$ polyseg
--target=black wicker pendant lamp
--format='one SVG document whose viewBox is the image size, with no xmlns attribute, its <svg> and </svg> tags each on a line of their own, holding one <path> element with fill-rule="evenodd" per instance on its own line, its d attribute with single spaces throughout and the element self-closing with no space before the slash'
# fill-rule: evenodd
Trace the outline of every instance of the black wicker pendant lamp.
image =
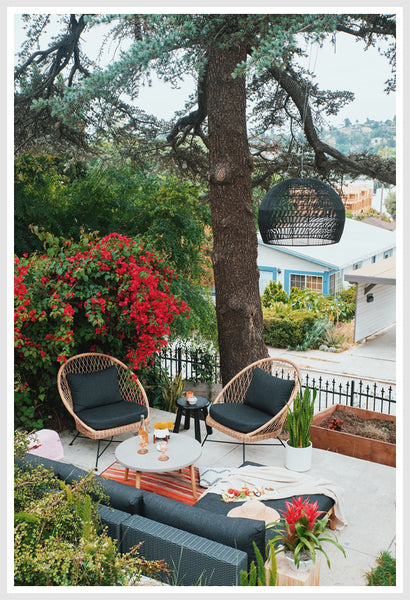
<svg viewBox="0 0 410 600">
<path fill-rule="evenodd" d="M 258 222 L 262 239 L 265 244 L 283 246 L 306 246 L 327 245 L 339 242 L 344 229 L 345 217 L 345 210 L 342 200 L 333 188 L 326 183 L 312 178 L 292 178 L 276 185 L 270 189 L 263 199 L 259 209 Z"/>
</svg>

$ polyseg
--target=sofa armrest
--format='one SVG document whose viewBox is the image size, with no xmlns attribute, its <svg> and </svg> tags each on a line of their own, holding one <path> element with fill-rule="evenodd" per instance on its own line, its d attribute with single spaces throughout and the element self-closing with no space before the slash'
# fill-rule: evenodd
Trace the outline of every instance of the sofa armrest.
<svg viewBox="0 0 410 600">
<path fill-rule="evenodd" d="M 132 515 L 125 521 L 121 522 L 121 552 L 127 552 L 142 540 L 143 544 L 140 549 L 140 554 L 148 560 L 157 560 L 164 559 L 172 575 L 161 574 L 160 578 L 164 582 L 172 585 L 187 586 L 205 585 L 218 586 L 238 586 L 240 581 L 240 570 L 247 570 L 248 557 L 245 552 L 173 527 L 138 515 Z"/>
</svg>

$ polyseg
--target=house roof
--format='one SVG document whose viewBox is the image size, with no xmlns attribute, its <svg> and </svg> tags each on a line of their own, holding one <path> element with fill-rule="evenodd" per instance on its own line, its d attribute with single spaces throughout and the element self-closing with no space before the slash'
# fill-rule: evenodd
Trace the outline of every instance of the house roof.
<svg viewBox="0 0 410 600">
<path fill-rule="evenodd" d="M 390 222 L 384 221 L 375 217 L 367 217 L 361 221 L 365 223 L 378 227 L 388 230 L 392 231 L 396 229 L 396 223 L 394 222 Z"/>
<path fill-rule="evenodd" d="M 344 275 L 344 279 L 350 283 L 370 283 L 388 285 L 396 285 L 396 258 L 393 256 L 388 258 L 366 266 Z"/>
<path fill-rule="evenodd" d="M 385 251 L 396 247 L 396 236 L 394 231 L 390 231 L 375 227 L 353 219 L 346 219 L 343 233 L 341 239 L 338 243 L 324 246 L 302 246 L 298 247 L 294 246 L 271 246 L 264 244 L 259 237 L 259 244 L 287 253 L 327 266 L 331 268 L 340 269 Z"/>
</svg>

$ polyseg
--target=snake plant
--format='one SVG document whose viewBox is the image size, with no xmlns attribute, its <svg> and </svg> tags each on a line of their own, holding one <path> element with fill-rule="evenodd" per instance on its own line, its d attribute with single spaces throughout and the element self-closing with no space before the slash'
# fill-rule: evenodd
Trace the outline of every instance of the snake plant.
<svg viewBox="0 0 410 600">
<path fill-rule="evenodd" d="M 312 424 L 314 409 L 314 404 L 317 392 L 315 387 L 312 395 L 310 388 L 307 386 L 303 392 L 300 388 L 292 405 L 287 413 L 286 426 L 289 433 L 289 445 L 293 447 L 304 448 L 309 446 L 310 438 L 310 428 Z"/>
</svg>

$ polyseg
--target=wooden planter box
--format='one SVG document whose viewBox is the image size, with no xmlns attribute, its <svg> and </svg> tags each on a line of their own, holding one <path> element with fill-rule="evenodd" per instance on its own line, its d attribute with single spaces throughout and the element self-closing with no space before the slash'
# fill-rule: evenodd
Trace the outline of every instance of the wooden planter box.
<svg viewBox="0 0 410 600">
<path fill-rule="evenodd" d="M 388 415 L 364 409 L 337 404 L 327 408 L 314 415 L 310 433 L 313 447 L 326 450 L 361 459 L 394 467 L 396 466 L 396 445 L 394 444 L 346 433 L 342 431 L 335 431 L 317 426 L 331 416 L 336 409 L 351 414 L 355 414 L 359 416 L 363 419 L 377 419 L 396 422 L 396 417 L 392 415 Z"/>
</svg>

